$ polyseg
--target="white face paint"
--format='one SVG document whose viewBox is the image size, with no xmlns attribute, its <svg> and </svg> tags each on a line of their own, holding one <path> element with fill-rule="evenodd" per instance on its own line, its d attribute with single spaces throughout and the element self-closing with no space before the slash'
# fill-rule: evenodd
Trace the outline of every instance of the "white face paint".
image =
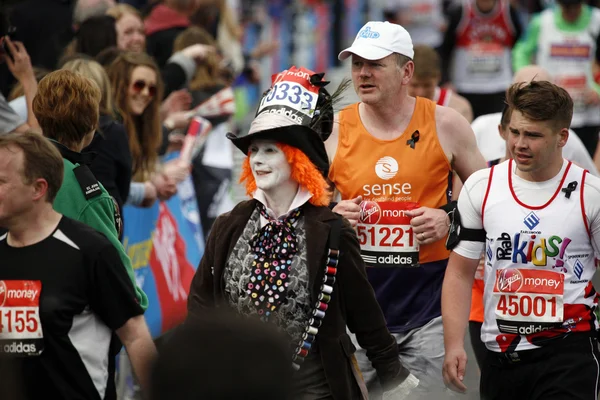
<svg viewBox="0 0 600 400">
<path fill-rule="evenodd" d="M 266 192 L 269 192 L 274 190 L 278 191 L 285 187 L 290 187 L 291 190 L 296 190 L 296 183 L 291 180 L 291 168 L 282 150 L 278 147 L 274 141 L 261 140 L 257 140 L 252 142 L 249 148 L 249 159 L 252 172 L 258 188 Z"/>
</svg>

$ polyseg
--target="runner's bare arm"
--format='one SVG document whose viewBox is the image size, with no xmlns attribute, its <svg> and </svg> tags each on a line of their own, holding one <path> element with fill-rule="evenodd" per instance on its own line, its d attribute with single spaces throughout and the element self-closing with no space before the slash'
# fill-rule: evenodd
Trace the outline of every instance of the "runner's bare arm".
<svg viewBox="0 0 600 400">
<path fill-rule="evenodd" d="M 335 114 L 332 132 L 328 139 L 325 141 L 325 145 L 329 161 L 331 166 L 333 162 L 337 149 L 339 137 L 339 114 Z M 339 202 L 342 200 L 340 194 L 334 185 L 331 201 L 335 202 Z M 335 211 L 339 213 L 339 210 Z"/>
<path fill-rule="evenodd" d="M 115 330 L 117 335 L 125 347 L 129 357 L 135 374 L 142 388 L 142 391 L 147 397 L 150 392 L 149 388 L 151 372 L 151 368 L 157 355 L 156 349 L 150 333 L 143 315 L 140 315 L 129 319 L 121 328 Z"/>
<path fill-rule="evenodd" d="M 464 337 L 469 315 L 471 296 L 471 289 L 483 246 L 482 242 L 475 242 L 461 241 L 451 254 L 443 283 L 442 294 L 442 317 L 444 328 L 445 360 L 443 366 L 443 375 L 445 384 L 453 390 L 461 392 L 466 390 L 463 380 L 467 359 L 464 347 Z M 464 219 L 463 225 L 472 229 L 482 229 L 481 208 L 489 174 L 485 171 L 480 171 L 467 180 L 458 200 L 458 208 Z"/>
<path fill-rule="evenodd" d="M 458 392 L 465 392 L 467 388 L 463 382 L 467 360 L 467 356 L 464 347 L 464 340 L 469 316 L 471 297 L 471 289 L 479 260 L 466 258 L 453 251 L 450 256 L 443 283 L 442 292 L 442 316 L 444 335 L 445 356 L 443 366 L 443 376 L 445 384 L 451 389 Z"/>
<path fill-rule="evenodd" d="M 338 144 L 339 136 L 339 114 L 335 114 L 332 132 L 328 139 L 325 141 L 325 145 L 330 165 L 332 164 L 336 153 Z"/>
<path fill-rule="evenodd" d="M 456 111 L 448 107 L 436 107 L 436 117 L 438 136 L 442 147 L 447 155 L 450 154 L 449 158 L 453 168 L 463 183 L 473 173 L 478 170 L 486 168 L 486 163 L 478 148 L 473 130 L 467 120 Z"/>
</svg>

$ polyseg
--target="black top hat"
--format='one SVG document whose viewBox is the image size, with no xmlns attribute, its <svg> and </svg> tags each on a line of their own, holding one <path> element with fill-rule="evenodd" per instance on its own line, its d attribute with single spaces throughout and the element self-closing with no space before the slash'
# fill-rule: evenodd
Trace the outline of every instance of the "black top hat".
<svg viewBox="0 0 600 400">
<path fill-rule="evenodd" d="M 332 133 L 334 115 L 331 95 L 324 88 L 329 82 L 323 80 L 324 73 L 317 74 L 303 68 L 294 67 L 273 76 L 273 85 L 263 94 L 254 120 L 248 132 L 237 135 L 228 132 L 227 136 L 244 154 L 248 154 L 248 150 L 252 141 L 257 139 L 278 141 L 300 149 L 327 178 L 329 167 L 329 163 L 324 142 Z"/>
</svg>

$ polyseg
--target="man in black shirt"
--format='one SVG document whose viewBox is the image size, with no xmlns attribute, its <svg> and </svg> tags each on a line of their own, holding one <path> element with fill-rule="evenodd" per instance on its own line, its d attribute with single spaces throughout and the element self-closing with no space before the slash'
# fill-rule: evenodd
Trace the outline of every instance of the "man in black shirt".
<svg viewBox="0 0 600 400">
<path fill-rule="evenodd" d="M 27 133 L 0 136 L 0 224 L 9 230 L 0 238 L 0 356 L 9 358 L 21 375 L 22 389 L 26 399 L 116 399 L 114 380 L 115 357 L 120 347 L 119 339 L 124 345 L 143 389 L 147 388 L 149 372 L 155 355 L 155 348 L 146 325 L 131 282 L 113 245 L 100 233 L 81 223 L 63 216 L 53 210 L 52 204 L 63 178 L 63 162 L 60 154 L 48 140 L 39 135 Z"/>
</svg>

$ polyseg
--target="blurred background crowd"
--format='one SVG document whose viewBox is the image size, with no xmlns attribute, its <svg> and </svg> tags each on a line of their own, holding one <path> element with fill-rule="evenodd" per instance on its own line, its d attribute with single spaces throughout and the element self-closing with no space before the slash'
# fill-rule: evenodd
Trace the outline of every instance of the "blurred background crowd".
<svg viewBox="0 0 600 400">
<path fill-rule="evenodd" d="M 216 216 L 231 209 L 245 195 L 236 183 L 241 153 L 235 152 L 224 134 L 247 129 L 263 91 L 271 85 L 271 75 L 295 65 L 326 74 L 325 78 L 335 82 L 349 76 L 349 64 L 338 61 L 337 54 L 351 43 L 359 29 L 367 20 L 386 20 L 406 27 L 415 45 L 415 76 L 411 86 L 412 93 L 444 104 L 443 93 L 455 92 L 452 103 L 469 121 L 502 111 L 505 91 L 520 68 L 536 63 L 547 69 L 575 100 L 575 114 L 572 125 L 596 166 L 600 166 L 598 135 L 600 128 L 600 66 L 598 0 L 489 0 L 53 0 L 0 0 L 0 35 L 4 38 L 0 52 L 0 134 L 41 129 L 31 107 L 40 79 L 59 68 L 78 72 L 93 80 L 102 91 L 99 132 L 86 150 L 98 153 L 89 167 L 115 200 L 125 221 L 122 241 L 136 271 L 136 279 L 150 299 L 147 321 L 155 338 L 179 322 L 184 311 L 189 282 L 203 252 L 204 241 Z M 548 47 L 566 58 L 579 60 L 563 68 L 542 50 L 567 31 L 584 32 L 591 41 Z M 165 226 L 164 214 L 177 214 L 173 230 Z M 350 89 L 343 105 L 356 100 Z M 202 139 L 185 145 L 190 134 Z M 488 18 L 489 23 L 480 24 L 481 17 Z"/>
</svg>

